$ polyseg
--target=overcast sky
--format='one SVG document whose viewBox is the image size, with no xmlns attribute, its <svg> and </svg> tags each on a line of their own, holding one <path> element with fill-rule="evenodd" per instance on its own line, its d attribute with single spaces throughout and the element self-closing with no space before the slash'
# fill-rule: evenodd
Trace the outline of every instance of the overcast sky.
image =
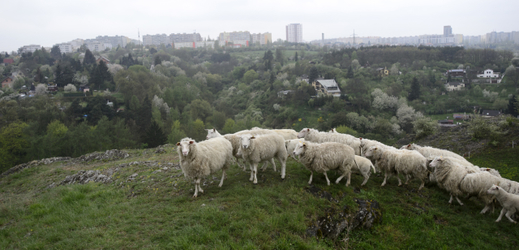
<svg viewBox="0 0 519 250">
<path fill-rule="evenodd" d="M 138 30 L 143 35 L 199 32 L 202 37 L 215 39 L 220 32 L 247 31 L 254 33 L 271 32 L 274 40 L 285 39 L 285 25 L 292 23 L 301 23 L 303 27 L 303 40 L 308 41 L 320 39 L 323 32 L 327 38 L 351 37 L 355 29 L 356 36 L 370 36 L 393 37 L 443 33 L 443 26 L 450 25 L 454 34 L 479 35 L 494 31 L 519 31 L 519 0 L 496 0 L 492 1 L 474 0 L 449 1 L 445 0 L 422 1 L 418 0 L 359 0 L 355 1 L 341 0 L 186 0 L 179 1 L 137 0 L 92 0 L 86 1 L 64 0 L 0 0 L 2 12 L 0 16 L 0 51 L 15 51 L 21 46 L 33 44 L 49 47 L 55 44 L 70 41 L 77 38 L 90 39 L 100 35 L 116 36 L 120 35 L 138 39 Z"/>
</svg>

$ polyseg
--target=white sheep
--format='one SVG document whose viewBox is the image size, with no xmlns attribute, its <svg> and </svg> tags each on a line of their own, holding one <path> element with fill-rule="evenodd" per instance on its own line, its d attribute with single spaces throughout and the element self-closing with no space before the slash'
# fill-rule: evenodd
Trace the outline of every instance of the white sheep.
<svg viewBox="0 0 519 250">
<path fill-rule="evenodd" d="M 301 163 L 311 172 L 308 184 L 312 184 L 312 179 L 315 171 L 319 173 L 323 173 L 326 178 L 326 183 L 330 186 L 330 181 L 326 172 L 335 169 L 339 170 L 342 174 L 334 183 L 338 183 L 347 175 L 351 175 L 351 168 L 356 165 L 355 160 L 355 155 L 353 150 L 350 146 L 335 142 L 316 143 L 306 142 L 299 142 L 294 150 L 294 155 L 298 156 Z M 345 184 L 348 186 L 349 182 Z"/>
<path fill-rule="evenodd" d="M 239 161 L 243 159 L 240 152 L 241 144 L 241 140 L 240 136 L 246 134 L 258 135 L 263 134 L 274 133 L 274 132 L 266 130 L 244 130 L 233 134 L 229 134 L 223 135 L 224 138 L 230 141 L 232 145 L 233 149 L 233 155 L 238 166 L 244 170 L 245 171 L 246 170 L 246 166 Z M 214 138 L 223 136 L 222 135 L 215 129 L 207 129 L 208 134 L 206 138 L 209 139 Z M 266 161 L 262 169 L 263 170 L 267 169 L 266 168 L 268 163 Z M 274 164 L 274 166 L 274 172 L 276 169 Z"/>
<path fill-rule="evenodd" d="M 328 185 L 331 185 L 327 175 L 327 171 L 337 169 L 343 174 L 336 180 L 336 184 L 338 184 L 342 178 L 348 175 L 350 180 L 352 167 L 356 165 L 354 154 L 354 150 L 350 147 L 342 143 L 330 142 L 320 143 L 322 144 L 307 142 L 299 142 L 294 151 L 294 155 L 299 156 L 300 161 L 307 169 L 311 171 L 311 175 L 308 184 L 312 184 L 313 172 L 324 173 Z M 348 186 L 350 182 L 348 180 L 345 186 Z"/>
<path fill-rule="evenodd" d="M 374 166 L 370 160 L 366 158 L 361 156 L 355 155 L 355 160 L 358 166 L 353 166 L 352 168 L 352 172 L 358 172 L 364 177 L 364 181 L 362 182 L 361 186 L 365 185 L 369 178 L 371 173 L 371 168 L 373 171 L 373 173 L 376 173 L 376 170 Z"/>
<path fill-rule="evenodd" d="M 501 176 L 498 170 L 490 168 L 480 168 L 480 171 L 484 171 L 488 172 L 492 175 L 496 176 L 497 177 L 501 177 Z"/>
<path fill-rule="evenodd" d="M 293 153 L 294 150 L 299 142 L 305 142 L 305 139 L 291 139 L 289 140 L 285 140 L 285 146 L 287 150 L 287 152 L 294 160 L 299 161 L 295 156 Z"/>
<path fill-rule="evenodd" d="M 366 157 L 374 159 L 381 170 L 385 171 L 385 177 L 381 186 L 385 185 L 387 180 L 395 173 L 399 183 L 398 186 L 401 186 L 402 184 L 399 174 L 406 176 L 406 180 L 405 184 L 408 184 L 410 177 L 418 178 L 421 182 L 419 189 L 420 191 L 424 186 L 428 175 L 427 168 L 427 159 L 416 151 L 404 150 L 398 150 L 393 148 L 376 146 L 371 146 L 365 153 Z"/>
<path fill-rule="evenodd" d="M 432 147 L 428 146 L 421 146 L 413 143 L 411 144 L 405 145 L 400 148 L 402 149 L 415 150 L 419 152 L 424 156 L 426 157 L 433 156 L 453 157 L 465 162 L 471 164 L 471 163 L 467 161 L 464 157 L 451 151 Z"/>
<path fill-rule="evenodd" d="M 344 144 L 349 146 L 354 149 L 356 155 L 360 155 L 360 140 L 353 136 L 346 134 L 340 133 L 336 133 L 320 132 L 317 130 L 308 128 L 304 128 L 298 133 L 297 138 L 303 138 L 307 141 L 319 143 L 330 142 L 336 142 Z"/>
<path fill-rule="evenodd" d="M 457 198 L 464 193 L 460 190 L 459 186 L 463 179 L 467 174 L 473 173 L 477 172 L 474 169 L 463 165 L 454 160 L 450 157 L 443 157 L 435 157 L 433 161 L 428 165 L 434 169 L 434 174 L 439 185 L 448 191 L 451 195 L 449 202 L 451 204 L 454 196 L 459 204 L 462 205 L 464 204 Z"/>
<path fill-rule="evenodd" d="M 256 127 L 255 127 L 250 130 L 251 134 L 254 134 L 254 132 L 259 131 L 263 131 L 266 133 L 274 132 L 282 136 L 285 140 L 296 139 L 297 139 L 297 134 L 298 134 L 295 130 L 291 129 L 264 129 Z"/>
<path fill-rule="evenodd" d="M 368 149 L 369 148 L 373 146 L 396 149 L 396 148 L 389 146 L 375 140 L 372 140 L 364 138 L 359 138 L 360 144 L 360 146 L 361 156 L 365 156 L 365 153 Z"/>
<path fill-rule="evenodd" d="M 501 204 L 502 208 L 501 212 L 499 216 L 495 222 L 499 222 L 504 214 L 506 213 L 506 217 L 514 224 L 518 223 L 511 218 L 511 217 L 515 212 L 519 210 L 519 195 L 512 194 L 507 192 L 502 188 L 496 185 L 494 185 L 486 192 L 489 194 L 495 195 L 497 200 Z"/>
<path fill-rule="evenodd" d="M 486 192 L 492 185 L 500 183 L 502 178 L 493 175 L 485 171 L 481 171 L 483 172 L 470 173 L 465 176 L 459 184 L 459 188 L 462 192 L 471 196 L 476 196 L 486 205 L 480 213 L 483 214 L 490 209 L 494 199 L 493 195 L 490 195 Z"/>
<path fill-rule="evenodd" d="M 195 191 L 193 197 L 197 197 L 198 192 L 204 193 L 200 185 L 200 181 L 207 176 L 214 173 L 222 168 L 222 177 L 218 186 L 221 187 L 223 185 L 223 181 L 225 177 L 225 171 L 232 161 L 232 146 L 230 142 L 224 138 L 219 137 L 196 143 L 196 141 L 190 138 L 185 138 L 177 143 L 178 148 L 177 149 L 179 155 L 181 168 L 186 178 L 193 178 L 195 181 Z"/>
<path fill-rule="evenodd" d="M 251 168 L 251 174 L 250 181 L 257 185 L 257 165 L 262 162 L 267 161 L 271 161 L 275 168 L 275 163 L 273 158 L 277 158 L 280 162 L 282 166 L 281 169 L 281 178 L 285 179 L 287 152 L 285 146 L 285 141 L 282 136 L 274 133 L 268 134 L 254 136 L 249 134 L 241 135 L 241 153 L 244 160 L 250 164 Z"/>
</svg>

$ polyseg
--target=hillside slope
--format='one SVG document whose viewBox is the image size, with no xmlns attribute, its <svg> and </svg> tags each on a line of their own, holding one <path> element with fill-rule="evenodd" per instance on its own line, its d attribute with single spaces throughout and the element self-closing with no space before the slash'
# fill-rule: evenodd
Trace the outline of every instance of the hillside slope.
<svg viewBox="0 0 519 250">
<path fill-rule="evenodd" d="M 258 175 L 258 186 L 248 182 L 249 173 L 234 166 L 230 169 L 222 187 L 218 188 L 220 173 L 210 177 L 204 182 L 204 193 L 197 198 L 192 198 L 194 185 L 184 178 L 178 166 L 178 156 L 174 147 L 167 145 L 154 149 L 98 152 L 73 159 L 66 158 L 34 162 L 19 171 L 0 177 L 0 249 L 44 249 L 54 248 L 77 249 L 165 249 L 225 249 L 333 249 L 349 247 L 356 249 L 398 249 L 409 248 L 432 249 L 465 249 L 472 246 L 481 249 L 506 249 L 517 248 L 519 233 L 517 226 L 505 220 L 495 224 L 498 212 L 484 215 L 478 214 L 483 205 L 475 199 L 463 199 L 465 206 L 447 203 L 450 195 L 431 184 L 418 192 L 419 181 L 412 181 L 408 186 L 398 187 L 396 179 L 390 179 L 386 187 L 379 187 L 383 176 L 374 173 L 365 187 L 359 188 L 363 178 L 359 175 L 352 175 L 352 186 L 344 187 L 345 181 L 327 186 L 323 174 L 315 174 L 312 187 L 307 184 L 310 173 L 291 158 L 287 165 L 287 177 L 284 182 L 270 167 Z M 354 213 L 359 207 L 356 198 L 380 203 L 382 218 L 369 229 L 357 229 L 334 238 L 322 238 L 309 230 L 323 217 L 336 216 L 335 212 Z M 506 149 L 473 157 L 481 167 L 495 167 L 502 173 L 517 172 L 519 165 L 510 163 L 518 158 L 517 150 Z M 500 157 L 508 157 L 507 166 L 494 166 Z M 100 182 L 80 183 L 95 176 Z M 339 175 L 332 171 L 328 175 L 333 182 Z"/>
</svg>

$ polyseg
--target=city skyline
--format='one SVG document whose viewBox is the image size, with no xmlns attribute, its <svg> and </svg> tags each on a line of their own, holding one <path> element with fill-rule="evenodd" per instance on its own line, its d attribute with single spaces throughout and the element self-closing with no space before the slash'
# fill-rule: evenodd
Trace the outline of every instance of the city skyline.
<svg viewBox="0 0 519 250">
<path fill-rule="evenodd" d="M 356 36 L 363 37 L 373 36 L 386 37 L 412 36 L 430 34 L 443 34 L 443 26 L 452 26 L 452 34 L 462 34 L 467 36 L 480 35 L 494 31 L 501 32 L 519 31 L 514 12 L 519 7 L 519 3 L 501 0 L 495 1 L 463 1 L 453 2 L 440 0 L 426 3 L 404 0 L 388 2 L 384 1 L 365 1 L 361 3 L 348 3 L 334 0 L 318 1 L 274 1 L 268 0 L 261 2 L 227 0 L 222 2 L 204 1 L 190 3 L 184 2 L 164 3 L 152 0 L 143 5 L 142 1 L 114 1 L 108 2 L 95 0 L 87 5 L 63 0 L 48 2 L 23 0 L 2 3 L 7 11 L 0 18 L 3 24 L 0 29 L 3 39 L 0 40 L 0 51 L 14 51 L 25 45 L 35 44 L 47 47 L 79 38 L 84 39 L 94 38 L 98 36 L 124 36 L 137 40 L 139 30 L 142 38 L 145 34 L 200 33 L 204 39 L 208 37 L 215 40 L 221 32 L 246 31 L 253 33 L 272 32 L 272 41 L 286 38 L 286 25 L 292 23 L 301 23 L 304 27 L 303 41 L 308 42 L 321 39 L 323 32 L 329 38 L 351 37 L 355 29 Z M 486 12 L 482 6 L 507 6 L 498 11 Z M 26 6 L 22 10 L 17 7 L 21 5 Z"/>
</svg>

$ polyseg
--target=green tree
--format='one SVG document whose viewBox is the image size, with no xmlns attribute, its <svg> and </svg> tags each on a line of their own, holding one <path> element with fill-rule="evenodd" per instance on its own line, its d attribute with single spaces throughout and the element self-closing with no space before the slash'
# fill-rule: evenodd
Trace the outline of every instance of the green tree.
<svg viewBox="0 0 519 250">
<path fill-rule="evenodd" d="M 276 48 L 275 55 L 276 53 L 276 61 L 282 65 L 283 67 L 285 59 L 284 57 L 283 50 L 279 48 Z"/>
<path fill-rule="evenodd" d="M 250 84 L 251 83 L 255 80 L 258 79 L 258 73 L 252 69 L 251 69 L 244 74 L 243 78 L 246 84 Z"/>
<path fill-rule="evenodd" d="M 408 98 L 409 101 L 412 101 L 417 99 L 420 98 L 421 93 L 420 90 L 420 86 L 417 78 L 415 77 L 414 77 L 411 84 L 411 89 Z"/>
<path fill-rule="evenodd" d="M 298 55 L 297 50 L 295 53 L 294 59 L 297 63 L 298 61 Z"/>
<path fill-rule="evenodd" d="M 318 80 L 319 74 L 319 73 L 318 69 L 314 66 L 310 69 L 309 76 L 309 83 L 312 84 L 317 78 Z"/>
<path fill-rule="evenodd" d="M 96 60 L 94 56 L 90 50 L 88 48 L 85 53 L 85 56 L 83 60 L 83 65 L 93 65 L 96 61 Z"/>
<path fill-rule="evenodd" d="M 27 151 L 28 145 L 29 147 L 28 138 L 24 132 L 24 130 L 29 126 L 25 123 L 21 122 L 14 122 L 5 127 L 0 130 L 0 172 L 3 172 L 16 165 L 21 163 L 26 155 Z"/>
<path fill-rule="evenodd" d="M 266 51 L 264 54 L 263 60 L 265 68 L 267 71 L 272 69 L 272 63 L 274 59 L 274 58 L 273 54 L 271 50 Z"/>
<path fill-rule="evenodd" d="M 233 119 L 229 118 L 225 121 L 225 124 L 222 129 L 223 134 L 233 133 L 236 132 L 235 129 L 235 121 Z"/>
<path fill-rule="evenodd" d="M 180 142 L 180 140 L 186 137 L 187 137 L 185 132 L 181 129 L 181 125 L 179 120 L 175 120 L 172 125 L 171 132 L 168 137 L 168 142 L 172 144 L 177 144 L 175 143 Z"/>
<path fill-rule="evenodd" d="M 205 139 L 207 135 L 207 131 L 205 130 L 205 126 L 203 121 L 200 119 L 196 119 L 195 121 L 190 123 L 189 125 L 189 129 L 186 132 L 188 136 L 189 137 L 194 139 L 197 141 L 201 141 Z"/>
<path fill-rule="evenodd" d="M 518 109 L 518 103 L 515 95 L 511 95 L 513 96 L 509 99 L 508 107 L 507 111 L 509 112 L 507 113 L 514 117 L 518 117 L 519 114 Z"/>
<path fill-rule="evenodd" d="M 50 55 L 54 60 L 59 60 L 63 57 L 62 56 L 60 49 L 58 45 L 55 45 L 51 48 Z"/>
<path fill-rule="evenodd" d="M 145 143 L 147 144 L 149 148 L 154 148 L 161 145 L 165 144 L 167 142 L 167 138 L 158 124 L 154 121 L 151 124 L 150 128 L 146 131 L 146 136 L 144 142 Z"/>
</svg>

